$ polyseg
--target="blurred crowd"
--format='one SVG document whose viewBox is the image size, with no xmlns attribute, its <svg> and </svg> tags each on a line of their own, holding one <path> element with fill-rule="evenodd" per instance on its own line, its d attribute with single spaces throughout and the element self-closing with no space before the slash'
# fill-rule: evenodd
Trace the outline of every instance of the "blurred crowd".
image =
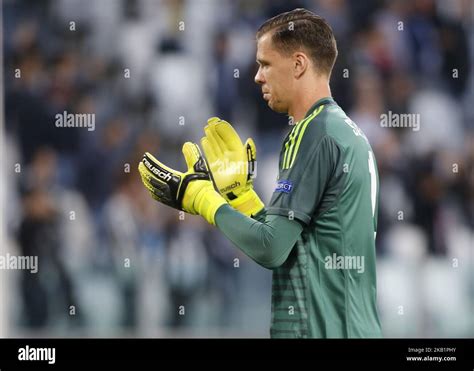
<svg viewBox="0 0 474 371">
<path fill-rule="evenodd" d="M 3 180 L 7 190 L 5 208 L 10 251 L 39 257 L 39 273 L 11 272 L 9 336 L 20 334 L 83 334 L 87 336 L 109 335 L 160 336 L 197 333 L 203 336 L 267 336 L 270 318 L 270 290 L 271 272 L 257 266 L 200 218 L 183 214 L 153 202 L 141 184 L 136 168 L 142 154 L 147 150 L 172 167 L 185 169 L 180 147 L 187 140 L 198 142 L 208 117 L 219 116 L 233 123 L 243 138 L 254 137 L 258 151 L 257 191 L 267 203 L 275 185 L 280 144 L 290 128 L 287 117 L 270 111 L 255 84 L 255 31 L 268 17 L 301 6 L 325 17 L 333 28 L 340 53 L 330 81 L 334 99 L 365 132 L 375 152 L 380 176 L 380 205 L 377 237 L 379 309 L 386 336 L 473 336 L 474 328 L 473 228 L 474 224 L 474 117 L 473 60 L 474 26 L 471 0 L 364 0 L 239 1 L 197 0 L 51 0 L 47 1 L 3 0 L 3 36 L 6 153 Z M 95 130 L 55 126 L 56 113 L 95 114 Z M 419 114 L 419 131 L 409 127 L 381 127 L 381 114 Z"/>
</svg>

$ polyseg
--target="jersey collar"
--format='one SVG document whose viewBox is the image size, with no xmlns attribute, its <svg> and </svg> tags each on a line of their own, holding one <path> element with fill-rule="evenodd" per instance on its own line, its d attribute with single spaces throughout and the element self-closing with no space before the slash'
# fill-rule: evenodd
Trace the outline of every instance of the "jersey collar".
<svg viewBox="0 0 474 371">
<path fill-rule="evenodd" d="M 324 104 L 329 104 L 333 103 L 334 104 L 335 102 L 332 97 L 324 97 L 315 102 L 307 112 L 303 120 L 300 121 L 302 121 L 315 111 L 318 107 Z"/>
</svg>

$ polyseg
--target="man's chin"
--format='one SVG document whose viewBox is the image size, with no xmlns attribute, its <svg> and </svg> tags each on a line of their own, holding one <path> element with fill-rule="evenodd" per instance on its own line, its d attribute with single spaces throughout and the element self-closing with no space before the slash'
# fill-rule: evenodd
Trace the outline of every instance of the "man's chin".
<svg viewBox="0 0 474 371">
<path fill-rule="evenodd" d="M 282 105 L 277 103 L 275 103 L 270 100 L 267 103 L 270 109 L 274 111 L 274 112 L 281 113 L 287 113 L 287 109 Z"/>
</svg>

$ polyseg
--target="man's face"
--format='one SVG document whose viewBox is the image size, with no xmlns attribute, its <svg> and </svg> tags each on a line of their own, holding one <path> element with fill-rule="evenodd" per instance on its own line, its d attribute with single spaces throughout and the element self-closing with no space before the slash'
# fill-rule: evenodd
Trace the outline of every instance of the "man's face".
<svg viewBox="0 0 474 371">
<path fill-rule="evenodd" d="M 261 86 L 264 99 L 268 102 L 269 107 L 276 112 L 287 113 L 292 95 L 293 75 L 292 67 L 293 63 L 291 56 L 285 56 L 281 54 L 272 46 L 271 33 L 267 33 L 260 37 L 257 42 L 257 61 L 259 68 L 254 81 Z"/>
</svg>

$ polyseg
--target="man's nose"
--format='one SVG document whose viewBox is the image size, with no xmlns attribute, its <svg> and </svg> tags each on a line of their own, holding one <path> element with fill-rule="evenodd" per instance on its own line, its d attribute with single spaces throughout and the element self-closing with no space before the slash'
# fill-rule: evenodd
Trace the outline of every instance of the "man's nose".
<svg viewBox="0 0 474 371">
<path fill-rule="evenodd" d="M 261 68 L 259 68 L 256 74 L 254 79 L 255 83 L 259 84 L 263 84 L 264 82 L 263 76 L 261 72 Z"/>
</svg>

